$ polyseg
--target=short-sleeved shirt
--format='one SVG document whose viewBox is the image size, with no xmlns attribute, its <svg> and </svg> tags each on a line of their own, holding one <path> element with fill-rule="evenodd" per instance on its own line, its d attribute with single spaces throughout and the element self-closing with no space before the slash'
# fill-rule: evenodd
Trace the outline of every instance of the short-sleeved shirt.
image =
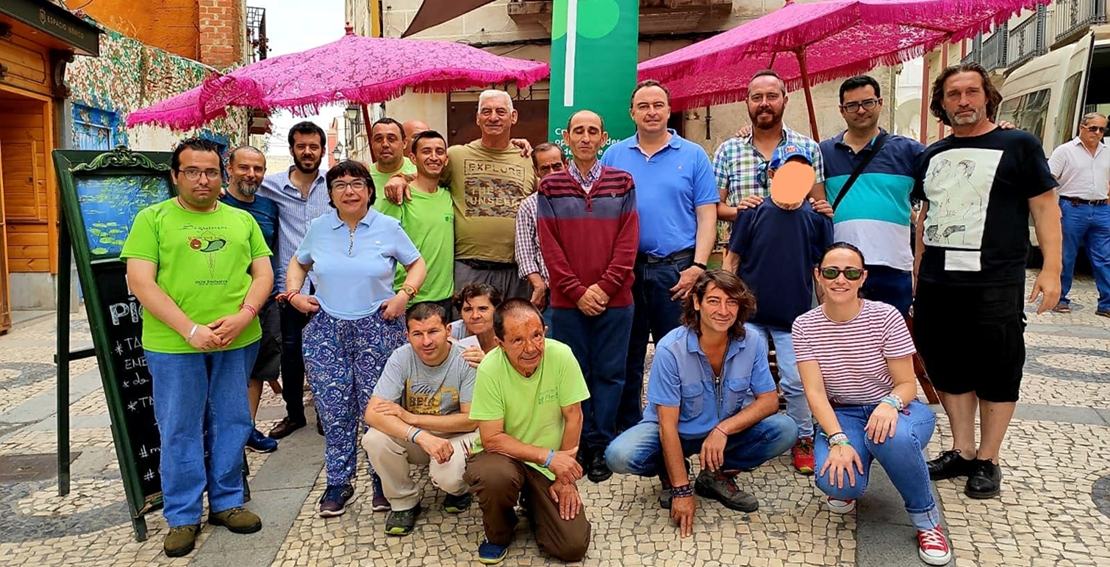
<svg viewBox="0 0 1110 567">
<path fill-rule="evenodd" d="M 464 347 L 452 343 L 448 345 L 450 351 L 443 363 L 433 367 L 426 365 L 419 357 L 410 344 L 404 344 L 391 354 L 373 391 L 373 396 L 399 404 L 411 413 L 423 415 L 452 415 L 460 412 L 460 403 L 468 403 L 472 401 L 476 372 L 461 356 Z"/>
<path fill-rule="evenodd" d="M 751 288 L 757 299 L 757 309 L 750 322 L 781 330 L 789 330 L 795 318 L 811 309 L 814 290 L 813 269 L 820 261 L 824 251 L 833 243 L 832 221 L 826 216 L 816 212 L 808 202 L 793 210 L 782 209 L 770 199 L 765 199 L 758 207 L 741 211 L 733 226 L 729 246 L 740 258 L 738 276 Z"/>
<path fill-rule="evenodd" d="M 295 252 L 300 245 L 312 221 L 332 211 L 326 179 L 326 171 L 322 169 L 318 170 L 317 175 L 310 188 L 307 198 L 302 197 L 299 189 L 291 183 L 290 176 L 295 167 L 291 167 L 287 170 L 268 175 L 264 178 L 258 194 L 271 200 L 277 205 L 279 212 L 278 241 L 277 254 L 278 270 L 275 274 L 275 289 L 281 292 L 290 290 L 285 290 L 285 272 Z M 314 282 L 315 275 L 310 273 L 301 291 L 307 293 L 310 282 Z"/>
<path fill-rule="evenodd" d="M 478 367 L 470 418 L 476 421 L 492 421 L 503 420 L 505 433 L 526 444 L 557 451 L 561 449 L 562 440 L 565 424 L 561 409 L 583 401 L 590 397 L 581 369 L 568 345 L 546 338 L 546 346 L 541 362 L 531 377 L 523 377 L 511 364 L 502 349 L 496 348 L 489 352 Z M 527 463 L 553 481 L 555 477 L 547 468 L 535 463 Z M 476 451 L 482 450 L 480 440 L 475 447 Z"/>
<path fill-rule="evenodd" d="M 928 202 L 928 209 L 923 222 L 925 248 L 918 274 L 919 280 L 942 284 L 986 286 L 1023 284 L 1029 241 L 1029 200 L 1053 189 L 1058 184 L 1049 169 L 1040 140 L 1027 132 L 996 128 L 987 133 L 972 137 L 949 136 L 929 146 L 924 154 L 916 179 L 913 198 Z"/>
<path fill-rule="evenodd" d="M 921 156 L 926 147 L 918 141 L 902 136 L 889 134 L 879 152 L 869 163 L 837 207 L 833 219 L 835 240 L 851 243 L 862 250 L 869 265 L 880 265 L 909 272 L 913 267 L 913 254 L 911 248 L 911 208 L 910 195 Z M 843 142 L 844 132 L 820 143 L 824 165 L 827 202 L 833 203 L 860 162 L 872 151 L 874 139 L 858 153 Z"/>
<path fill-rule="evenodd" d="M 1110 191 L 1110 152 L 1104 143 L 1100 141 L 1093 156 L 1086 148 L 1080 138 L 1076 137 L 1056 148 L 1052 153 L 1049 160 L 1050 171 L 1060 182 L 1058 193 L 1061 197 L 1070 197 L 1085 200 L 1106 200 Z"/>
<path fill-rule="evenodd" d="M 728 346 L 720 378 L 714 377 L 708 359 L 700 345 L 697 334 L 685 326 L 680 326 L 666 335 L 657 344 L 649 378 L 643 422 L 658 423 L 658 406 L 680 407 L 680 414 L 677 429 L 681 438 L 698 439 L 706 437 L 719 423 L 739 412 L 748 394 L 758 395 L 774 391 L 776 387 L 769 369 L 767 345 L 765 341 L 741 339 L 731 341 Z M 746 328 L 746 336 L 756 332 L 752 328 Z"/>
<path fill-rule="evenodd" d="M 798 362 L 817 361 L 820 368 L 821 376 L 829 401 L 851 405 L 870 405 L 878 403 L 893 390 L 893 381 L 887 361 L 912 356 L 916 351 L 905 321 L 896 308 L 881 302 L 863 300 L 861 311 L 855 318 L 844 322 L 831 321 L 825 314 L 822 307 L 815 308 L 799 317 L 793 324 L 792 335 L 795 355 Z"/>
<path fill-rule="evenodd" d="M 376 163 L 369 166 L 370 175 L 374 185 L 375 195 L 374 209 L 390 216 L 400 219 L 400 212 L 401 206 L 394 204 L 386 199 L 385 194 L 385 186 L 393 175 L 402 174 L 415 174 L 417 170 L 416 166 L 407 158 L 403 158 L 401 168 L 397 171 L 386 173 L 379 171 Z"/>
<path fill-rule="evenodd" d="M 258 224 L 250 214 L 236 208 L 220 205 L 212 212 L 203 213 L 185 210 L 172 198 L 146 208 L 138 213 L 120 255 L 124 259 L 141 259 L 157 264 L 156 283 L 194 323 L 206 325 L 222 317 L 238 313 L 253 280 L 249 268 L 253 260 L 271 255 Z M 142 340 L 144 348 L 153 352 L 179 354 L 198 352 L 182 335 L 156 317 L 148 310 L 144 310 Z M 258 341 L 262 335 L 258 318 L 252 318 L 247 327 L 225 350 L 240 348 Z"/>
<path fill-rule="evenodd" d="M 479 139 L 467 144 L 451 146 L 448 150 L 449 161 L 443 175 L 444 180 L 449 182 L 451 195 L 455 205 L 455 258 L 504 263 L 514 263 L 515 219 L 520 203 L 537 189 L 537 181 L 531 159 L 520 155 L 520 149 L 514 146 L 501 150 L 486 149 Z"/>
<path fill-rule="evenodd" d="M 729 206 L 737 206 L 744 197 L 757 195 L 765 198 L 769 197 L 769 183 L 761 183 L 761 169 L 765 169 L 772 156 L 764 157 L 756 148 L 753 142 L 753 135 L 743 138 L 733 137 L 722 143 L 715 152 L 713 160 L 713 169 L 717 189 L 726 192 L 725 204 Z M 812 158 L 812 164 L 816 172 L 815 185 L 825 180 L 822 151 L 816 141 L 783 125 L 782 140 L 778 147 L 793 145 L 803 148 Z"/>
<path fill-rule="evenodd" d="M 228 193 L 221 197 L 220 201 L 228 205 L 248 212 L 259 225 L 265 242 L 271 252 L 271 262 L 275 275 L 278 271 L 277 258 L 277 233 L 279 221 L 279 212 L 276 204 L 270 199 L 256 195 L 253 201 L 249 202 L 241 201 Z M 279 291 L 276 287 L 272 294 L 276 295 Z"/>
<path fill-rule="evenodd" d="M 428 193 L 411 186 L 412 200 L 381 212 L 399 220 L 403 229 L 415 245 L 426 263 L 427 277 L 412 302 L 437 301 L 449 298 L 454 294 L 454 230 L 455 212 L 450 194 L 445 189 L 439 189 L 434 193 Z M 394 284 L 395 291 L 403 286 L 407 273 L 403 266 L 398 266 Z"/>
<path fill-rule="evenodd" d="M 337 319 L 354 320 L 368 316 L 378 309 L 383 302 L 393 297 L 393 281 L 397 264 L 408 265 L 420 258 L 420 254 L 397 220 L 370 209 L 352 232 L 335 211 L 312 222 L 307 234 L 296 252 L 296 259 L 302 264 L 312 264 L 311 270 L 317 278 L 316 298 L 324 311 Z"/>
<path fill-rule="evenodd" d="M 719 202 L 710 161 L 702 147 L 679 136 L 674 130 L 669 129 L 671 137 L 667 145 L 648 158 L 640 148 L 637 134 L 613 145 L 601 156 L 602 165 L 626 171 L 632 174 L 636 190 L 637 209 L 641 227 L 639 253 L 662 258 L 695 247 L 697 228 L 696 207 Z"/>
</svg>

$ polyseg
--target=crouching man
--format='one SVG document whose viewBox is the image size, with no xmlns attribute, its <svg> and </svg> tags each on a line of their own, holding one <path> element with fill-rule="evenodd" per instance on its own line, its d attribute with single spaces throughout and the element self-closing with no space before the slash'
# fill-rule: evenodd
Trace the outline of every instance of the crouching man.
<svg viewBox="0 0 1110 567">
<path fill-rule="evenodd" d="M 791 449 L 797 440 L 797 427 L 789 417 L 777 414 L 778 398 L 769 368 L 767 344 L 744 323 L 755 310 L 755 297 L 737 276 L 722 270 L 711 270 L 701 275 L 686 298 L 680 326 L 663 337 L 657 345 L 646 394 L 648 404 L 642 422 L 621 434 L 610 445 L 606 453 L 607 466 L 615 473 L 650 477 L 660 475 L 664 491 L 660 498 L 661 507 L 670 509 L 683 537 L 690 536 L 696 507 L 693 493 L 716 500 L 730 509 L 749 513 L 758 509 L 758 499 L 737 487 L 738 471 L 755 468 Z M 687 457 L 698 454 L 701 470 L 693 487 L 689 483 Z M 754 394 L 754 401 L 741 409 L 747 394 Z"/>
<path fill-rule="evenodd" d="M 477 371 L 462 358 L 463 347 L 448 341 L 448 314 L 442 305 L 432 302 L 420 302 L 409 308 L 406 317 L 408 343 L 392 353 L 374 390 L 364 418 L 371 428 L 363 437 L 363 445 L 374 468 L 381 477 L 383 492 L 392 506 L 385 530 L 386 534 L 401 536 L 411 533 L 421 509 L 419 488 L 409 475 L 409 464 L 428 464 L 432 484 L 447 493 L 442 506 L 447 513 L 460 513 L 469 508 L 472 500 L 463 477 L 468 450 L 477 438 L 476 424 L 468 418 Z"/>
</svg>

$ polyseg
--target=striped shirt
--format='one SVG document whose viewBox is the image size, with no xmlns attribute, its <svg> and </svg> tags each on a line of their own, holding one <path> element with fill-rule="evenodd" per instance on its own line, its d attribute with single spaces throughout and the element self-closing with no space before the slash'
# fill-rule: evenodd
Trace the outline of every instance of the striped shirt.
<svg viewBox="0 0 1110 567">
<path fill-rule="evenodd" d="M 313 182 L 307 199 L 302 197 L 300 191 L 290 180 L 290 175 L 293 169 L 291 166 L 288 170 L 267 175 L 263 180 L 258 194 L 272 200 L 278 207 L 279 218 L 278 231 L 278 266 L 275 274 L 274 291 L 285 292 L 285 282 L 286 270 L 295 252 L 299 248 L 311 221 L 331 211 L 330 201 L 326 184 L 326 172 L 322 169 L 318 170 L 317 177 Z M 301 291 L 307 293 L 308 282 L 315 284 L 315 273 L 309 272 L 306 285 Z"/>
<path fill-rule="evenodd" d="M 793 324 L 792 337 L 797 362 L 818 361 L 826 393 L 830 401 L 850 405 L 875 405 L 893 390 L 893 382 L 887 361 L 913 355 L 916 351 L 904 319 L 895 308 L 886 303 L 864 300 L 859 314 L 848 322 L 834 322 L 827 317 L 820 306 L 798 317 Z"/>
</svg>

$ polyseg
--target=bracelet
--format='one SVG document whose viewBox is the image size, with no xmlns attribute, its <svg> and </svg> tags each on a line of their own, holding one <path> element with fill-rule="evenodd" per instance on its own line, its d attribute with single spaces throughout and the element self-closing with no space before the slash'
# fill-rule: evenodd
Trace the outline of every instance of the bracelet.
<svg viewBox="0 0 1110 567">
<path fill-rule="evenodd" d="M 546 469 L 547 468 L 549 467 L 553 459 L 555 454 L 555 450 L 550 450 L 548 455 L 543 465 Z"/>
<path fill-rule="evenodd" d="M 707 265 L 703 263 L 697 262 L 696 261 L 692 263 L 692 265 L 700 268 L 704 271 L 708 270 L 707 269 Z"/>
<path fill-rule="evenodd" d="M 406 431 L 405 436 L 406 439 L 409 439 L 414 428 L 415 427 L 410 425 Z"/>
<path fill-rule="evenodd" d="M 841 432 L 840 433 L 836 433 L 828 437 L 828 444 L 830 448 L 836 445 L 843 445 L 845 444 L 850 445 L 850 441 L 847 435 Z"/>
<path fill-rule="evenodd" d="M 410 439 L 410 442 L 415 443 L 415 440 L 419 433 L 423 432 L 423 429 L 418 428 L 412 435 Z"/>
<path fill-rule="evenodd" d="M 689 497 L 693 496 L 694 492 L 692 487 L 688 482 L 686 485 L 680 486 L 671 486 L 670 493 L 672 498 L 682 498 Z"/>
<path fill-rule="evenodd" d="M 898 397 L 892 394 L 891 394 L 881 399 L 880 403 L 886 403 L 892 406 L 899 412 L 903 411 L 904 407 L 905 407 L 903 401 Z"/>
<path fill-rule="evenodd" d="M 190 332 L 187 338 L 187 343 L 192 342 L 190 341 L 194 338 L 195 334 L 199 327 L 199 324 L 194 323 Z"/>
<path fill-rule="evenodd" d="M 284 294 L 285 296 L 285 300 L 290 303 L 294 296 L 300 294 L 300 290 L 291 290 L 293 291 L 288 291 Z"/>
<path fill-rule="evenodd" d="M 721 433 L 725 436 L 728 437 L 729 435 L 722 429 L 718 426 L 714 426 L 714 428 L 713 429 Z"/>
<path fill-rule="evenodd" d="M 245 303 L 240 305 L 240 309 L 244 309 L 244 308 L 251 312 L 254 317 L 258 317 L 258 311 L 252 306 L 248 304 Z"/>
<path fill-rule="evenodd" d="M 408 295 L 410 299 L 415 298 L 417 291 L 417 289 L 411 285 L 405 283 L 400 290 Z"/>
</svg>

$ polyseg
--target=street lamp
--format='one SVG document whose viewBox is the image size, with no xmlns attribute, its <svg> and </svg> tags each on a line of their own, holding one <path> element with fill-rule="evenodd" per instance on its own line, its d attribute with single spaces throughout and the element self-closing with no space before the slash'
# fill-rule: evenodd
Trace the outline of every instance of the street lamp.
<svg viewBox="0 0 1110 567">
<path fill-rule="evenodd" d="M 343 142 L 339 141 L 336 146 L 332 153 L 333 160 L 337 162 L 342 160 L 344 156 L 345 148 Z"/>
</svg>

